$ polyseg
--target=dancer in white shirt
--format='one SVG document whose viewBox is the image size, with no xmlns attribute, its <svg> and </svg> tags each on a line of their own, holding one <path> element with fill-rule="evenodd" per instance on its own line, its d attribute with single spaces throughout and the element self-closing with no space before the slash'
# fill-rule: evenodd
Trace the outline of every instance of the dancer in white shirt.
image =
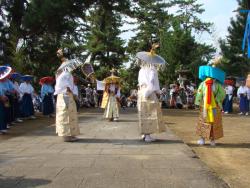
<svg viewBox="0 0 250 188">
<path fill-rule="evenodd" d="M 31 84 L 30 82 L 32 81 L 33 77 L 34 76 L 26 75 L 24 76 L 22 76 L 23 83 L 21 83 L 19 88 L 21 97 L 21 107 L 20 105 L 21 113 L 22 117 L 27 118 L 36 119 L 36 117 L 34 115 L 34 108 L 32 98 L 34 94 L 34 89 Z"/>
<path fill-rule="evenodd" d="M 73 77 L 69 71 L 67 69 L 63 68 L 67 60 L 63 55 L 63 53 L 61 49 L 57 50 L 57 55 L 60 59 L 62 63 L 62 64 L 57 71 L 56 76 L 55 95 L 57 95 L 56 112 L 56 132 L 59 136 L 63 138 L 63 141 L 68 142 L 72 142 L 77 140 L 76 136 L 80 134 L 80 130 L 78 124 L 77 110 L 73 95 L 74 86 Z"/>
<path fill-rule="evenodd" d="M 225 114 L 231 113 L 233 110 L 233 106 L 232 108 L 233 102 L 233 90 L 234 90 L 233 86 L 232 86 L 228 83 L 225 81 L 226 85 L 225 90 L 226 93 L 226 97 L 224 101 L 223 110 Z"/>
<path fill-rule="evenodd" d="M 248 98 L 247 100 L 248 89 L 245 85 L 245 83 L 243 80 L 241 83 L 241 86 L 238 88 L 237 95 L 238 96 L 240 100 L 240 104 L 239 105 L 240 111 L 239 115 L 248 115 Z"/>
</svg>

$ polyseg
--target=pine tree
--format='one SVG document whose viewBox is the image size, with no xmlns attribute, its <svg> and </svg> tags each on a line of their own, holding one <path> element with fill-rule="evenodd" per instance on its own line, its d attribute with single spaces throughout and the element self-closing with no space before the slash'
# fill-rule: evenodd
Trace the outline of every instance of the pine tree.
<svg viewBox="0 0 250 188">
<path fill-rule="evenodd" d="M 136 30 L 137 32 L 136 36 L 132 37 L 129 41 L 127 50 L 131 57 L 131 61 L 134 62 L 135 60 L 135 56 L 136 52 L 143 51 L 149 51 L 152 44 L 156 42 L 160 43 L 161 49 L 156 52 L 161 54 L 164 45 L 163 36 L 164 31 L 168 30 L 171 26 L 170 21 L 171 23 L 172 16 L 168 13 L 167 9 L 172 5 L 161 0 L 141 0 L 136 3 L 132 8 L 134 12 L 133 16 L 137 21 L 138 26 Z M 136 89 L 137 85 L 137 80 L 139 68 L 136 64 L 132 63 L 130 66 L 128 76 L 126 80 L 132 88 Z"/>
<path fill-rule="evenodd" d="M 128 45 L 128 51 L 132 54 L 134 54 L 139 51 L 149 51 L 153 42 L 160 42 L 161 38 L 161 34 L 163 30 L 167 30 L 169 29 L 171 25 L 169 23 L 171 19 L 171 15 L 169 15 L 167 9 L 171 6 L 169 3 L 165 3 L 165 1 L 159 0 L 142 0 L 137 2 L 139 3 L 135 5 L 134 12 L 134 16 L 137 20 L 138 27 L 137 28 L 137 34 L 136 36 L 131 38 Z"/>
<path fill-rule="evenodd" d="M 1 58 L 2 64 L 9 64 L 14 67 L 17 66 L 15 59 L 17 59 L 20 54 L 16 51 L 19 40 L 22 36 L 23 29 L 22 28 L 22 20 L 24 16 L 26 7 L 27 5 L 27 1 L 25 0 L 16 0 L 12 1 L 8 0 L 4 0 L 2 1 L 1 2 L 1 17 L 2 23 L 0 29 L 1 34 L 0 36 L 1 40 L 2 54 Z"/>
<path fill-rule="evenodd" d="M 172 5 L 177 6 L 177 10 L 174 16 L 171 21 L 172 29 L 171 31 L 165 30 L 164 29 L 162 37 L 163 43 L 161 54 L 167 61 L 169 65 L 160 74 L 160 79 L 165 82 L 172 82 L 176 80 L 178 75 L 177 70 L 181 67 L 186 70 L 190 71 L 189 75 L 189 79 L 194 79 L 192 80 L 197 81 L 198 71 L 199 66 L 207 63 L 209 59 L 211 59 L 212 55 L 215 51 L 213 47 L 205 44 L 198 43 L 195 39 L 194 33 L 201 33 L 206 32 L 210 33 L 210 29 L 211 23 L 207 22 L 204 22 L 197 16 L 205 11 L 202 7 L 202 4 L 197 3 L 197 0 L 171 0 Z"/>
<path fill-rule="evenodd" d="M 138 34 L 129 41 L 129 46 L 128 48 L 129 52 L 148 51 L 152 43 L 155 41 L 160 43 L 160 49 L 156 52 L 166 60 L 168 64 L 160 73 L 159 79 L 163 85 L 167 83 L 175 81 L 178 75 L 176 71 L 182 64 L 184 69 L 190 70 L 191 74 L 191 79 L 196 79 L 199 65 L 204 64 L 210 59 L 214 50 L 211 46 L 204 44 L 198 43 L 195 39 L 194 33 L 210 32 L 211 23 L 204 22 L 199 19 L 198 15 L 205 11 L 201 7 L 202 5 L 197 3 L 197 0 L 175 0 L 165 3 L 165 1 L 157 0 L 152 0 L 148 1 L 140 1 L 139 6 L 141 8 L 136 11 L 136 16 L 139 25 L 138 30 Z M 177 12 L 173 15 L 168 13 L 168 8 L 173 6 L 177 7 Z M 133 65 L 131 73 L 136 74 L 132 71 L 136 71 L 136 67 Z"/>
<path fill-rule="evenodd" d="M 5 46 L 11 44 L 11 48 L 5 48 L 10 50 L 16 54 L 6 53 L 9 51 L 4 51 L 4 55 L 10 58 L 14 61 L 15 67 L 19 72 L 32 74 L 38 77 L 38 78 L 47 75 L 54 75 L 54 71 L 58 66 L 59 62 L 56 56 L 56 50 L 60 47 L 67 47 L 77 56 L 82 52 L 82 48 L 81 44 L 83 43 L 84 31 L 86 27 L 84 22 L 86 10 L 92 2 L 91 0 L 87 0 L 83 2 L 80 0 L 56 0 L 52 1 L 48 0 L 38 0 L 26 1 L 22 0 L 26 4 L 22 4 L 25 8 L 20 16 L 15 16 L 17 10 L 12 8 L 16 4 L 20 4 L 21 0 L 16 0 L 15 0 L 13 5 L 6 3 L 6 6 L 9 10 L 9 18 L 7 21 L 16 20 L 15 19 L 19 21 L 17 25 L 15 21 L 13 25 L 18 29 L 14 30 L 10 27 L 7 27 L 7 36 L 11 36 L 10 34 L 14 33 L 13 31 L 18 31 L 16 35 L 12 35 L 16 42 L 8 38 L 5 42 Z M 81 22 L 78 20 L 84 20 Z"/>
<path fill-rule="evenodd" d="M 198 69 L 201 64 L 206 64 L 211 57 L 215 50 L 211 46 L 204 44 L 197 43 L 194 36 L 192 36 L 191 31 L 183 30 L 181 26 L 178 21 L 173 24 L 173 31 L 164 33 L 163 42 L 164 45 L 161 54 L 166 59 L 168 64 L 165 69 L 160 72 L 160 79 L 162 83 L 168 84 L 176 80 L 178 75 L 177 72 L 181 67 L 189 72 L 188 77 L 196 82 L 198 75 Z"/>
<path fill-rule="evenodd" d="M 196 0 L 172 0 L 171 3 L 176 6 L 178 6 L 178 9 L 176 13 L 176 17 L 180 22 L 182 26 L 182 28 L 186 31 L 192 31 L 192 30 L 198 33 L 206 31 L 206 32 L 210 32 L 210 27 L 212 24 L 208 22 L 204 22 L 197 16 L 205 11 L 202 7 L 203 5 L 198 3 L 198 1 Z"/>
<path fill-rule="evenodd" d="M 245 52 L 242 52 L 242 43 L 245 27 L 247 17 L 247 13 L 243 13 L 237 12 L 236 19 L 231 19 L 230 25 L 228 28 L 228 33 L 229 33 L 226 39 L 220 41 L 220 45 L 223 57 L 223 63 L 221 66 L 226 72 L 228 76 L 236 76 L 245 77 L 249 70 L 250 62 L 247 58 Z M 238 8 L 237 10 L 243 9 L 247 9 L 248 1 L 246 0 L 237 0 L 238 2 Z"/>
<path fill-rule="evenodd" d="M 92 53 L 92 61 L 97 62 L 95 65 L 97 71 L 96 73 L 100 80 L 106 76 L 110 75 L 109 71 L 113 68 L 117 69 L 121 67 L 126 59 L 125 50 L 125 41 L 120 38 L 121 31 L 120 27 L 123 25 L 121 14 L 125 14 L 129 8 L 129 1 L 122 1 L 112 0 L 110 1 L 100 1 L 94 4 L 89 10 L 89 15 L 87 19 L 90 26 L 90 30 L 88 33 L 86 38 L 87 42 L 86 48 Z"/>
</svg>

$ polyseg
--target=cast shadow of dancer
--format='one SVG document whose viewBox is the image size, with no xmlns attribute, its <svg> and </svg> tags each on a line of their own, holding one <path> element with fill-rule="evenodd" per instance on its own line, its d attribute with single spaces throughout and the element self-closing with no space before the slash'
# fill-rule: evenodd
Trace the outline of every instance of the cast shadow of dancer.
<svg viewBox="0 0 250 188">
<path fill-rule="evenodd" d="M 38 186 L 50 184 L 53 181 L 49 180 L 43 179 L 30 178 L 26 178 L 23 176 L 16 176 L 18 177 L 12 176 L 5 176 L 0 174 L 0 183 L 1 187 L 15 187 L 30 188 Z"/>
<path fill-rule="evenodd" d="M 250 143 L 217 143 L 215 148 L 250 148 Z M 188 146 L 193 147 L 197 147 L 197 144 L 189 143 L 187 143 Z M 206 144 L 203 146 L 207 146 L 206 145 L 210 148 L 211 148 L 210 145 L 211 144 Z"/>
<path fill-rule="evenodd" d="M 82 143 L 97 144 L 97 143 L 101 144 L 108 143 L 106 144 L 123 145 L 144 145 L 148 144 L 141 140 L 135 139 L 106 139 L 88 138 L 81 138 L 78 140 L 79 141 L 74 143 Z M 179 140 L 172 140 L 158 139 L 154 142 L 150 143 L 151 144 L 175 144 L 184 143 L 183 141 Z"/>
</svg>

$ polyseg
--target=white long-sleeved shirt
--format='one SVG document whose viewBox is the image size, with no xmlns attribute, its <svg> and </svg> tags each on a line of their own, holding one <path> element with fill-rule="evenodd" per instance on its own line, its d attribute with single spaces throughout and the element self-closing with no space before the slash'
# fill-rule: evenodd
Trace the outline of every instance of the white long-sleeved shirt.
<svg viewBox="0 0 250 188">
<path fill-rule="evenodd" d="M 241 94 L 246 94 L 246 96 L 248 92 L 248 88 L 245 86 L 241 86 L 238 88 L 237 95 L 239 98 Z"/>
<path fill-rule="evenodd" d="M 225 91 L 227 95 L 232 95 L 233 93 L 233 87 L 229 85 L 225 87 Z"/>
<path fill-rule="evenodd" d="M 73 93 L 74 86 L 73 77 L 70 72 L 64 71 L 56 78 L 56 82 L 54 95 L 61 94 L 66 94 L 67 90 L 68 87 Z"/>
<path fill-rule="evenodd" d="M 22 97 L 25 93 L 31 94 L 31 95 L 34 93 L 34 89 L 30 83 L 23 82 L 25 83 L 21 83 L 19 87 L 19 89 Z"/>
<path fill-rule="evenodd" d="M 158 75 L 157 71 L 155 67 L 141 67 L 138 78 L 139 86 L 145 86 L 146 88 L 146 90 L 144 94 L 147 98 L 149 96 L 154 92 L 159 92 L 160 90 Z"/>
</svg>

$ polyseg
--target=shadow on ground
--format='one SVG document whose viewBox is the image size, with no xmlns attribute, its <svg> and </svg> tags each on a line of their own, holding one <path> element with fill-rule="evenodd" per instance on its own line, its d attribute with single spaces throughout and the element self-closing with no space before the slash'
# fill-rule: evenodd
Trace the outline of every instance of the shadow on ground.
<svg viewBox="0 0 250 188">
<path fill-rule="evenodd" d="M 218 143 L 217 142 L 216 147 L 211 147 L 210 144 L 206 144 L 203 146 L 207 147 L 205 146 L 212 148 L 250 148 L 250 143 Z M 191 143 L 187 143 L 188 146 L 193 147 L 198 147 L 198 145 L 196 144 Z"/>
<path fill-rule="evenodd" d="M 134 119 L 135 120 L 131 119 L 119 119 L 118 122 L 138 122 L 137 118 L 136 120 Z"/>
<path fill-rule="evenodd" d="M 84 139 L 80 138 L 76 143 L 88 143 L 92 144 L 101 143 L 107 143 L 121 145 L 141 145 L 148 144 L 141 140 L 137 139 L 104 139 L 88 138 Z M 179 140 L 169 140 L 157 139 L 156 141 L 149 143 L 152 144 L 172 144 L 183 143 L 183 141 Z"/>
<path fill-rule="evenodd" d="M 0 182 L 1 188 L 11 188 L 15 187 L 26 188 L 32 188 L 37 186 L 46 185 L 52 182 L 51 181 L 51 180 L 27 178 L 25 178 L 22 176 L 16 177 L 8 176 L 4 176 L 0 174 Z"/>
</svg>

